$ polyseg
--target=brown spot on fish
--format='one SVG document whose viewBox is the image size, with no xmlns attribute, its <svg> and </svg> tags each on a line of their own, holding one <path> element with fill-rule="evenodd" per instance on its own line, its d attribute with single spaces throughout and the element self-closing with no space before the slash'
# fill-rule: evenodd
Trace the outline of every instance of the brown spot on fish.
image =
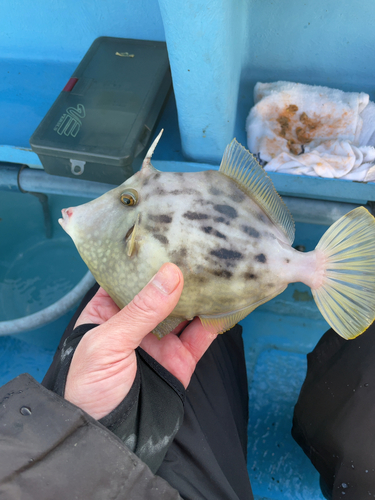
<svg viewBox="0 0 375 500">
<path fill-rule="evenodd" d="M 214 222 L 219 223 L 225 223 L 226 225 L 230 225 L 230 222 L 225 219 L 224 217 L 215 217 L 214 220 Z"/>
<path fill-rule="evenodd" d="M 180 248 L 170 253 L 170 260 L 174 263 L 179 267 L 183 267 L 186 263 L 187 250 L 186 247 L 180 247 Z"/>
<path fill-rule="evenodd" d="M 286 258 L 285 261 L 286 264 L 290 263 L 290 259 Z"/>
<path fill-rule="evenodd" d="M 227 270 L 214 270 L 210 272 L 217 277 L 221 277 L 226 279 L 230 279 L 233 275 L 233 273 Z"/>
<path fill-rule="evenodd" d="M 203 284 L 208 282 L 209 281 L 207 276 L 205 276 L 201 274 L 197 275 L 195 275 L 195 281 L 200 284 Z"/>
<path fill-rule="evenodd" d="M 158 180 L 160 177 L 161 173 L 160 172 L 156 173 L 153 177 L 153 180 Z"/>
<path fill-rule="evenodd" d="M 213 208 L 220 213 L 227 216 L 227 217 L 232 218 L 232 219 L 237 217 L 238 215 L 237 211 L 232 207 L 229 205 L 214 205 L 214 207 Z"/>
<path fill-rule="evenodd" d="M 155 233 L 157 234 L 153 234 L 153 237 L 159 241 L 163 244 L 167 245 L 169 244 L 169 240 L 163 235 L 159 234 Z"/>
<path fill-rule="evenodd" d="M 236 251 L 230 250 L 224 248 L 220 248 L 220 249 L 211 251 L 210 254 L 220 259 L 227 260 L 238 260 L 243 258 L 243 254 L 240 254 L 242 253 Z"/>
<path fill-rule="evenodd" d="M 267 260 L 265 255 L 262 253 L 260 254 L 259 254 L 255 256 L 255 260 L 261 263 L 266 263 Z"/>
<path fill-rule="evenodd" d="M 226 240 L 227 238 L 225 235 L 214 229 L 210 226 L 201 227 L 201 228 L 206 234 L 210 234 L 219 238 L 221 238 Z"/>
<path fill-rule="evenodd" d="M 161 187 L 157 187 L 155 191 L 155 193 L 161 196 L 163 196 L 167 194 L 169 194 Z"/>
<path fill-rule="evenodd" d="M 231 200 L 237 203 L 241 203 L 246 197 L 246 195 L 239 190 L 237 190 L 230 195 Z"/>
<path fill-rule="evenodd" d="M 189 211 L 185 213 L 184 212 L 183 217 L 188 219 L 191 220 L 201 220 L 208 219 L 209 217 L 207 214 Z"/>
<path fill-rule="evenodd" d="M 244 225 L 243 224 L 242 229 L 243 231 L 250 236 L 255 238 L 259 238 L 261 233 L 254 228 L 250 226 Z"/>
<path fill-rule="evenodd" d="M 225 193 L 219 189 L 213 186 L 212 185 L 209 189 L 209 193 L 214 196 L 223 196 Z"/>
<path fill-rule="evenodd" d="M 154 221 L 155 222 L 168 224 L 172 222 L 172 218 L 170 215 L 162 214 L 160 215 L 149 215 L 150 220 Z"/>
<path fill-rule="evenodd" d="M 257 275 L 252 272 L 248 272 L 243 275 L 243 277 L 247 280 L 255 280 L 257 279 Z"/>
<path fill-rule="evenodd" d="M 269 224 L 270 222 L 270 221 L 267 216 L 266 217 L 263 213 L 260 213 L 256 214 L 256 215 L 259 221 L 264 222 L 262 223 Z"/>
<path fill-rule="evenodd" d="M 190 195 L 199 194 L 199 191 L 194 189 L 176 189 L 174 190 L 169 192 L 169 194 L 176 195 Z"/>
<path fill-rule="evenodd" d="M 179 256 L 184 258 L 184 256 L 185 258 L 187 254 L 187 250 L 186 247 L 181 247 L 178 251 Z"/>
</svg>

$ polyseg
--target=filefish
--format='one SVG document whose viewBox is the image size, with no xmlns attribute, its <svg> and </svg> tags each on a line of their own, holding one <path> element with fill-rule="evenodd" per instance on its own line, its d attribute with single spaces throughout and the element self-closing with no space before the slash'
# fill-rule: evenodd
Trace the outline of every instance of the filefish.
<svg viewBox="0 0 375 500">
<path fill-rule="evenodd" d="M 225 150 L 219 170 L 209 170 L 197 172 L 162 172 L 152 167 L 151 158 L 161 133 L 148 151 L 140 170 L 122 184 L 98 198 L 83 205 L 62 210 L 61 226 L 71 236 L 81 256 L 97 281 L 108 293 L 120 308 L 126 306 L 165 262 L 174 262 L 184 274 L 184 287 L 180 300 L 171 314 L 153 332 L 160 337 L 170 332 L 180 323 L 198 316 L 206 330 L 221 333 L 229 329 L 259 306 L 281 293 L 292 282 L 302 282 L 310 287 L 318 308 L 331 327 L 344 338 L 351 339 L 362 333 L 375 319 L 375 218 L 363 207 L 358 207 L 334 223 L 323 236 L 313 252 L 300 252 L 292 247 L 295 230 L 292 216 L 267 175 L 254 156 L 234 139 Z"/>
</svg>

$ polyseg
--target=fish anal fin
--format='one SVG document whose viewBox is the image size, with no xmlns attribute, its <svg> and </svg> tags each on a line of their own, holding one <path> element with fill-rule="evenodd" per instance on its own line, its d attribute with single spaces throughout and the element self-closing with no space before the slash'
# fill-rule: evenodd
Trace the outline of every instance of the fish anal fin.
<svg viewBox="0 0 375 500">
<path fill-rule="evenodd" d="M 273 293 L 256 302 L 238 310 L 227 313 L 212 315 L 200 315 L 199 317 L 204 328 L 209 332 L 221 334 L 229 330 L 248 315 L 259 306 L 267 302 L 284 291 L 287 285 L 282 285 L 273 291 Z"/>
<path fill-rule="evenodd" d="M 253 304 L 245 308 L 228 314 L 207 316 L 199 316 L 200 319 L 205 330 L 211 333 L 216 333 L 220 334 L 225 332 L 229 330 L 240 321 L 253 311 L 257 306 L 257 304 Z"/>
<path fill-rule="evenodd" d="M 171 332 L 172 331 L 181 323 L 186 320 L 184 318 L 178 317 L 167 317 L 165 320 L 160 323 L 157 327 L 153 329 L 152 333 L 160 339 Z"/>
<path fill-rule="evenodd" d="M 293 219 L 287 207 L 275 189 L 271 180 L 254 156 L 234 139 L 226 148 L 222 160 L 219 171 L 223 174 L 229 177 L 237 183 L 243 191 L 259 205 L 275 225 L 280 228 L 287 238 L 290 244 L 294 242 L 295 229 Z"/>
</svg>

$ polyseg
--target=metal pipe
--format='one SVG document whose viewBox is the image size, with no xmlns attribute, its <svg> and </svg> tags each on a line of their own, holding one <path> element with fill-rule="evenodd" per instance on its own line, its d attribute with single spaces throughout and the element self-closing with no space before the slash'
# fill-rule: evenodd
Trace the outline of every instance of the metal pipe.
<svg viewBox="0 0 375 500">
<path fill-rule="evenodd" d="M 31 169 L 20 166 L 10 166 L 11 164 L 0 165 L 0 190 L 17 191 L 23 190 L 48 194 L 54 194 L 76 196 L 93 199 L 100 196 L 109 190 L 115 187 L 114 185 L 65 177 L 51 175 L 42 170 Z M 355 204 L 333 201 L 303 198 L 284 196 L 283 199 L 297 222 L 311 223 L 325 225 L 330 225 L 344 215 L 358 206 Z"/>
<path fill-rule="evenodd" d="M 18 176 L 19 172 L 22 167 L 21 165 L 17 166 L 7 163 L 2 162 L 0 165 L 0 190 L 5 191 L 19 192 L 18 180 Z"/>
<path fill-rule="evenodd" d="M 117 186 L 102 183 L 59 176 L 50 175 L 43 171 L 26 168 L 21 171 L 19 178 L 19 183 L 21 188 L 26 191 L 36 191 L 44 193 L 53 194 L 77 196 L 93 199 L 98 197 Z"/>
<path fill-rule="evenodd" d="M 51 175 L 42 170 L 33 169 L 19 165 L 15 166 L 11 164 L 0 164 L 0 190 L 17 192 L 21 191 L 72 196 L 76 196 L 93 199 L 98 197 L 117 186 L 108 184 L 59 176 Z"/>
</svg>

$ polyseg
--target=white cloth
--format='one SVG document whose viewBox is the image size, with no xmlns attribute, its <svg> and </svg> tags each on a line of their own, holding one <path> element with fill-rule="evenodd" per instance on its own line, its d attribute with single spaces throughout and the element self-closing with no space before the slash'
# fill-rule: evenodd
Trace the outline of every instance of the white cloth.
<svg viewBox="0 0 375 500">
<path fill-rule="evenodd" d="M 369 96 L 364 93 L 345 92 L 335 89 L 288 82 L 276 82 L 272 83 L 257 83 L 254 90 L 254 106 L 250 111 L 246 124 L 249 150 L 267 163 L 265 170 L 272 171 L 335 178 L 342 178 L 361 181 L 375 180 L 375 174 L 372 168 L 375 164 L 375 103 L 369 102 Z"/>
</svg>

